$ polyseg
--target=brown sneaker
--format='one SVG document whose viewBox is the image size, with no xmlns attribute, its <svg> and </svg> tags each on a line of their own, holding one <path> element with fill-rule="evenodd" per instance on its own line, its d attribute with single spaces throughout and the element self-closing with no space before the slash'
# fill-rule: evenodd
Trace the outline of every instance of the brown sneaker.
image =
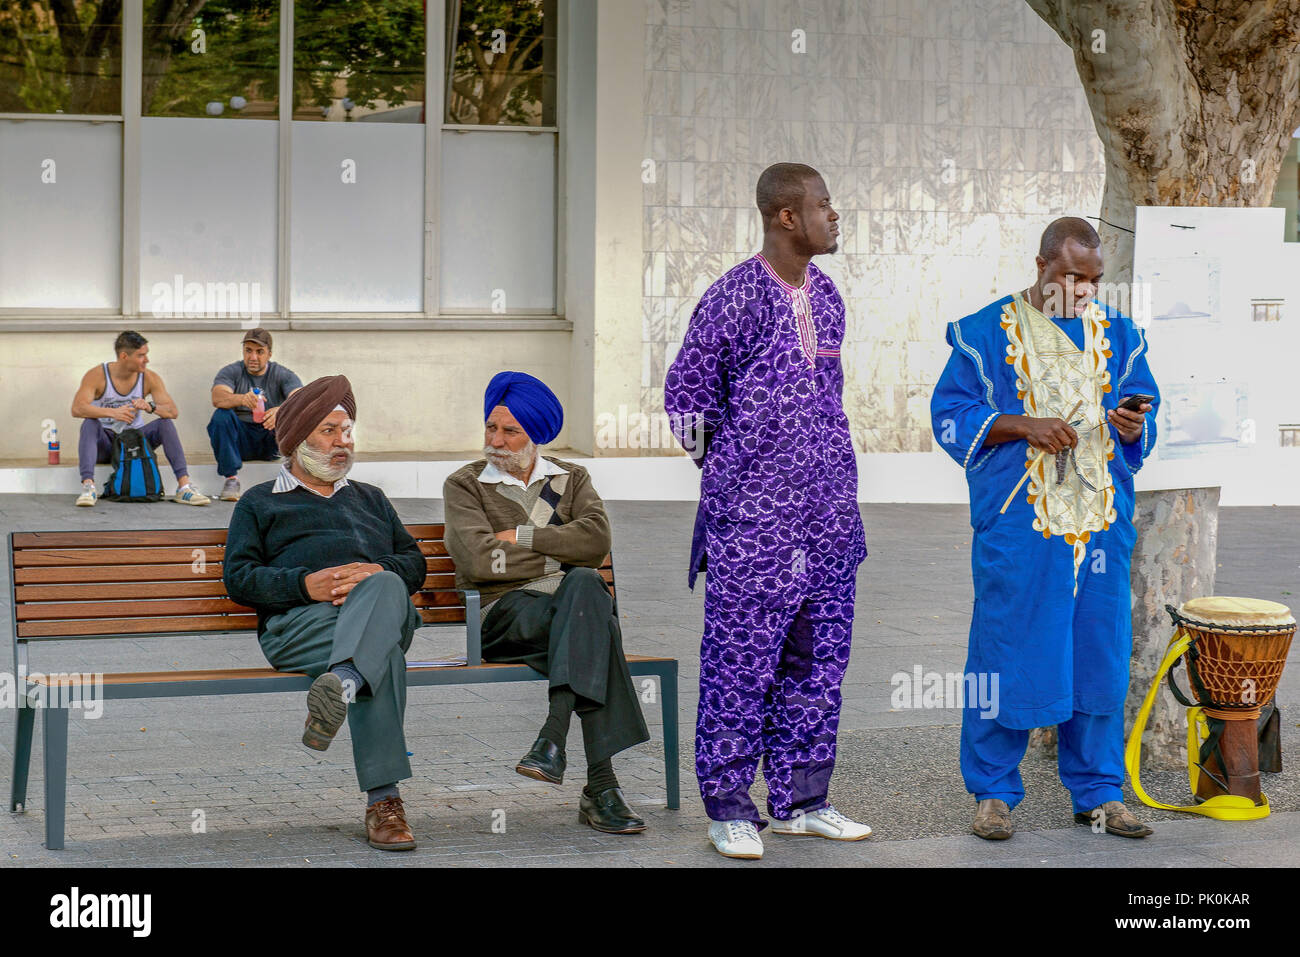
<svg viewBox="0 0 1300 957">
<path fill-rule="evenodd" d="M 1153 830 L 1136 819 L 1121 801 L 1108 801 L 1089 812 L 1077 812 L 1074 816 L 1077 823 L 1091 826 L 1095 820 L 1102 822 L 1107 833 L 1130 838 L 1142 838 L 1152 834 Z"/>
<path fill-rule="evenodd" d="M 1014 833 L 1010 810 L 1005 802 L 999 799 L 986 799 L 978 802 L 972 828 L 973 833 L 986 840 L 1008 840 Z"/>
<path fill-rule="evenodd" d="M 407 824 L 401 799 L 396 796 L 376 802 L 368 807 L 365 815 L 368 843 L 374 848 L 391 851 L 413 850 L 416 846 L 413 836 Z"/>
</svg>

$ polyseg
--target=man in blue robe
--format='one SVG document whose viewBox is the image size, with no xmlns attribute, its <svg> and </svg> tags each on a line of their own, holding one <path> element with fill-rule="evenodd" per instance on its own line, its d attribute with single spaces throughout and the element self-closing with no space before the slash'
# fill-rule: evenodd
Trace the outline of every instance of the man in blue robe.
<svg viewBox="0 0 1300 957">
<path fill-rule="evenodd" d="M 1147 365 L 1145 337 L 1128 317 L 1093 300 L 1102 274 L 1100 239 L 1086 220 L 1065 217 L 1050 224 L 1041 240 L 1035 284 L 947 326 L 952 352 L 931 400 L 933 430 L 941 445 L 967 473 L 973 531 L 972 564 L 975 596 L 966 670 L 1000 689 L 996 708 L 980 710 L 972 700 L 964 708 L 960 753 L 964 782 L 977 801 L 973 831 L 985 839 L 1006 839 L 1013 833 L 1010 812 L 1025 795 L 1018 768 L 1032 728 L 1057 725 L 1059 733 L 1059 774 L 1072 797 L 1076 820 L 1124 837 L 1144 837 L 1151 832 L 1122 805 L 1124 716 L 1131 649 L 1130 558 L 1135 539 L 1133 477 L 1154 445 L 1159 392 Z M 1129 396 L 1150 396 L 1133 411 L 1117 408 Z M 1028 468 L 1028 482 L 1007 501 Z"/>
</svg>

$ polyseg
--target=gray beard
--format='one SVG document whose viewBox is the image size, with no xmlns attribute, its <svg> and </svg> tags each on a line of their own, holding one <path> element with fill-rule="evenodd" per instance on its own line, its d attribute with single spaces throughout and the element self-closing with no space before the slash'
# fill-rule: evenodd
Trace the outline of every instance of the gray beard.
<svg viewBox="0 0 1300 957">
<path fill-rule="evenodd" d="M 484 446 L 483 453 L 485 458 L 499 470 L 508 474 L 520 472 L 528 468 L 536 453 L 536 445 L 530 440 L 525 447 L 516 453 L 506 452 L 499 452 L 490 446 Z"/>
<path fill-rule="evenodd" d="M 304 440 L 294 452 L 295 460 L 308 474 L 320 481 L 333 483 L 339 481 L 347 475 L 354 463 L 354 454 L 351 450 L 347 452 L 347 460 L 342 466 L 332 467 L 330 463 L 331 453 L 323 453 L 313 448 Z"/>
</svg>

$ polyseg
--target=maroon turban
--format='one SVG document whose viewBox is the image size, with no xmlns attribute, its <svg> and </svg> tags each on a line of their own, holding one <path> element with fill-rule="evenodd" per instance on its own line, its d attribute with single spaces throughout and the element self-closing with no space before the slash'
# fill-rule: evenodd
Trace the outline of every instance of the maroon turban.
<svg viewBox="0 0 1300 957">
<path fill-rule="evenodd" d="M 343 374 L 316 379 L 292 394 L 278 407 L 274 431 L 279 452 L 287 457 L 305 440 L 336 407 L 341 405 L 352 419 L 356 419 L 356 403 L 349 381 Z"/>
</svg>

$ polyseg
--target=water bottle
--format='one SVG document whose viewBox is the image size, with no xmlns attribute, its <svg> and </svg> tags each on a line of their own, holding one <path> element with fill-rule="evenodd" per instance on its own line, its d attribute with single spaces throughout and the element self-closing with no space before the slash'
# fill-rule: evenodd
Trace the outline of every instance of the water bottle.
<svg viewBox="0 0 1300 957">
<path fill-rule="evenodd" d="M 265 395 L 259 387 L 253 390 L 257 398 L 257 403 L 254 409 L 252 418 L 254 423 L 263 423 L 265 416 Z"/>
<path fill-rule="evenodd" d="M 48 464 L 52 465 L 56 465 L 60 464 L 60 449 L 58 437 L 57 428 L 52 426 L 49 433 L 48 450 Z"/>
</svg>

